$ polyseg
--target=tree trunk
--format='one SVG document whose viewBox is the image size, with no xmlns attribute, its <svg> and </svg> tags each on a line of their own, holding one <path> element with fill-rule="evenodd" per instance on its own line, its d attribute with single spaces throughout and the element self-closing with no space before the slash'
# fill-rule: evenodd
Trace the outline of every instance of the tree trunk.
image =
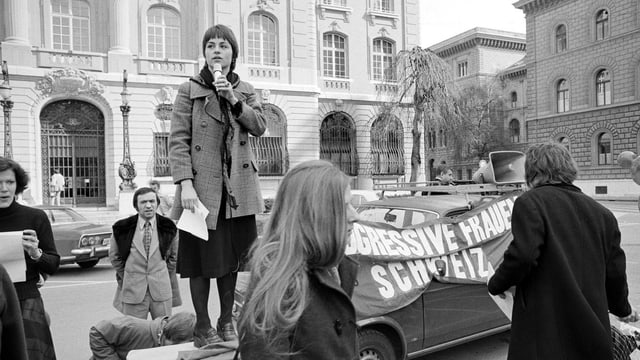
<svg viewBox="0 0 640 360">
<path fill-rule="evenodd" d="M 420 123 L 420 120 L 422 116 L 422 110 L 416 107 L 414 115 L 412 133 L 412 140 L 411 167 L 410 182 L 416 182 L 419 174 L 421 163 L 421 143 L 422 127 Z"/>
</svg>

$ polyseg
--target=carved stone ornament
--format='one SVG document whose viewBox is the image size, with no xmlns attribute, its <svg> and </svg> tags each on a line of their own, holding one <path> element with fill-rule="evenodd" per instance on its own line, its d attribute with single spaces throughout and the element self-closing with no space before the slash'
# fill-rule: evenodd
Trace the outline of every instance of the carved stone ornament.
<svg viewBox="0 0 640 360">
<path fill-rule="evenodd" d="M 269 2 L 271 2 L 275 4 L 279 4 L 280 1 L 278 0 L 257 0 L 255 4 L 256 5 L 251 5 L 250 8 L 256 7 L 261 10 L 263 11 L 268 10 L 273 10 L 273 8 L 270 4 L 269 6 Z"/>
<path fill-rule="evenodd" d="M 262 99 L 262 103 L 265 104 L 269 103 L 270 91 L 269 89 L 262 89 L 261 94 Z"/>
<path fill-rule="evenodd" d="M 104 86 L 98 82 L 84 71 L 73 68 L 67 68 L 52 71 L 46 74 L 43 79 L 39 80 L 36 84 L 36 90 L 40 92 L 40 97 L 47 97 L 56 94 L 80 95 L 98 96 L 104 92 Z"/>
</svg>

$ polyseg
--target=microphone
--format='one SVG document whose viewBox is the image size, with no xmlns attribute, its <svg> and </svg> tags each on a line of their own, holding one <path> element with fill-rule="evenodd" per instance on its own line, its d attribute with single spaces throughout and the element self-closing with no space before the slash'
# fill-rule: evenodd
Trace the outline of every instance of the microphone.
<svg viewBox="0 0 640 360">
<path fill-rule="evenodd" d="M 218 78 L 222 76 L 223 77 L 221 64 L 217 63 L 214 63 L 213 66 L 213 75 L 214 81 L 217 81 Z"/>
</svg>

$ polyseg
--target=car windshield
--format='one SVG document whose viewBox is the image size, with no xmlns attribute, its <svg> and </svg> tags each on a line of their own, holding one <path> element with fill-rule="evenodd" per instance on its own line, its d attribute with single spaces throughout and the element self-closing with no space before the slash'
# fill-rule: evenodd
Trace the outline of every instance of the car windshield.
<svg viewBox="0 0 640 360">
<path fill-rule="evenodd" d="M 439 217 L 437 213 L 426 211 L 409 209 L 377 207 L 371 207 L 363 206 L 358 209 L 359 215 L 362 220 L 389 224 L 399 228 L 409 226 L 418 225 L 430 220 L 436 219 Z"/>
<path fill-rule="evenodd" d="M 73 210 L 69 209 L 48 209 L 44 212 L 46 212 L 49 218 L 51 223 L 65 223 L 83 221 L 87 221 L 84 217 Z"/>
</svg>

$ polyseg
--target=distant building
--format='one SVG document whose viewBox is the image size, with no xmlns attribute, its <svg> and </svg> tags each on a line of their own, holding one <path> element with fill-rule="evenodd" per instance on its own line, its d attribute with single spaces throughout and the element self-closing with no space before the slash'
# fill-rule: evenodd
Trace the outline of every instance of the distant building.
<svg viewBox="0 0 640 360">
<path fill-rule="evenodd" d="M 525 79 L 526 70 L 523 63 L 523 59 L 526 53 L 526 36 L 522 34 L 483 28 L 475 28 L 450 38 L 428 48 L 433 51 L 450 65 L 455 89 L 459 90 L 472 85 L 485 85 L 494 87 L 495 93 L 503 99 L 504 110 L 499 113 L 494 120 L 503 123 L 503 130 L 508 140 L 513 143 L 503 150 L 520 149 L 525 141 L 522 126 L 525 120 L 524 110 L 526 106 L 525 97 L 526 84 Z M 452 166 L 456 180 L 470 180 L 478 165 L 478 159 L 469 159 L 455 160 L 449 137 L 442 130 L 428 127 L 425 131 L 425 155 L 427 172 L 432 181 L 437 174 L 435 168 L 443 162 Z"/>
<path fill-rule="evenodd" d="M 554 139 L 567 145 L 579 166 L 579 177 L 577 183 L 587 194 L 610 197 L 627 196 L 637 197 L 639 187 L 630 180 L 629 170 L 617 166 L 616 160 L 619 153 L 628 150 L 638 153 L 640 148 L 640 3 L 636 0 L 619 0 L 615 1 L 595 0 L 574 1 L 521 0 L 513 4 L 526 15 L 527 29 L 527 54 L 525 58 L 526 68 L 527 98 L 525 136 L 530 144 Z"/>
<path fill-rule="evenodd" d="M 372 177 L 401 177 L 409 166 L 410 120 L 400 114 L 392 119 L 393 126 L 378 126 L 377 111 L 381 89 L 390 83 L 383 82 L 384 70 L 390 66 L 396 53 L 419 44 L 418 0 L 361 1 L 343 0 L 129 0 L 0 0 L 0 58 L 8 62 L 13 96 L 12 133 L 14 158 L 25 166 L 32 178 L 29 196 L 36 202 L 48 202 L 48 182 L 53 168 L 59 168 L 68 181 L 62 203 L 74 205 L 113 206 L 118 203 L 118 167 L 123 158 L 123 122 L 121 110 L 122 72 L 128 70 L 128 88 L 131 93 L 129 128 L 131 155 L 137 171 L 136 184 L 145 184 L 153 177 L 166 185 L 172 183 L 168 163 L 167 143 L 173 101 L 178 85 L 197 73 L 203 65 L 201 37 L 208 27 L 217 23 L 229 25 L 238 37 L 240 47 L 237 73 L 256 87 L 268 119 L 268 130 L 264 137 L 251 139 L 264 192 L 272 193 L 287 169 L 305 160 L 317 158 L 329 159 L 352 177 L 354 187 L 370 185 Z"/>
</svg>

